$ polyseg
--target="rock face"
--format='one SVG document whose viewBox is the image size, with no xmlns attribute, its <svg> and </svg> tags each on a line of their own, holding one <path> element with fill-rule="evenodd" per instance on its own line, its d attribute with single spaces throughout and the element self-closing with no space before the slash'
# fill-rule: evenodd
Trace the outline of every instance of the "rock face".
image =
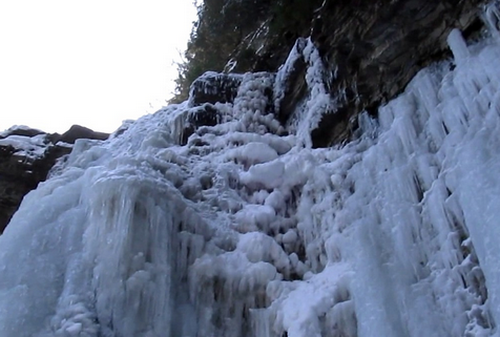
<svg viewBox="0 0 500 337">
<path fill-rule="evenodd" d="M 42 131 L 25 127 L 14 127 L 0 134 L 0 234 L 4 230 L 10 219 L 17 209 L 24 196 L 31 190 L 36 188 L 38 184 L 46 179 L 49 172 L 59 158 L 71 152 L 72 146 L 77 139 L 84 138 L 102 140 L 108 138 L 108 134 L 96 132 L 74 124 L 64 135 L 54 134 L 47 134 Z"/>
<path fill-rule="evenodd" d="M 297 38 L 293 47 L 284 53 L 282 44 L 278 45 L 271 39 L 261 48 L 268 59 L 267 72 L 275 76 L 273 85 L 268 88 L 268 101 L 273 103 L 265 109 L 267 113 L 274 113 L 286 130 L 309 135 L 305 142 L 314 147 L 326 147 L 347 141 L 356 133 L 358 114 L 364 111 L 372 114 L 382 105 L 399 94 L 418 71 L 433 62 L 451 57 L 446 38 L 454 28 L 462 31 L 465 39 L 480 35 L 483 31 L 481 0 L 467 1 L 412 1 L 340 2 L 327 0 L 317 9 L 309 32 L 310 36 Z M 219 118 L 214 108 L 215 103 L 232 103 L 238 92 L 242 75 L 207 72 L 193 83 L 189 102 L 191 106 L 202 106 L 195 122 L 190 117 L 183 142 L 201 125 L 213 125 Z M 308 125 L 304 130 L 296 130 L 296 125 Z M 273 50 L 273 54 L 266 54 L 264 50 Z M 253 70 L 259 69 L 261 65 L 255 64 Z M 275 65 L 278 61 L 282 62 L 281 66 Z"/>
<path fill-rule="evenodd" d="M 353 117 L 363 110 L 371 112 L 399 94 L 418 71 L 432 62 L 445 59 L 450 56 L 446 41 L 448 35 L 452 29 L 459 28 L 467 39 L 483 30 L 479 17 L 484 0 L 460 0 L 456 1 L 440 0 L 433 1 L 413 0 L 343 1 L 326 0 L 315 10 L 312 21 L 290 31 L 301 32 L 303 38 L 309 36 L 318 51 L 326 71 L 325 84 L 332 97 L 337 97 L 336 109 L 327 112 L 312 134 L 312 140 L 315 147 L 323 147 L 342 142 L 347 139 L 356 127 Z M 284 34 L 279 37 L 266 36 L 255 40 L 254 44 L 265 44 L 260 48 L 256 45 L 251 48 L 260 51 L 256 61 L 249 69 L 236 69 L 240 71 L 276 71 L 284 62 L 292 45 L 300 35 Z M 279 114 L 281 120 L 292 115 L 295 108 L 306 100 L 309 92 L 306 87 L 307 62 L 302 57 L 295 60 L 289 79 L 286 84 L 285 96 Z"/>
<path fill-rule="evenodd" d="M 336 73 L 330 87 L 331 92 L 343 92 L 344 96 L 337 112 L 342 118 L 324 118 L 314 139 L 317 146 L 324 146 L 341 141 L 345 137 L 337 132 L 331 132 L 337 123 L 345 124 L 348 129 L 349 119 L 360 111 L 380 106 L 400 93 L 419 70 L 433 62 L 448 57 L 449 53 L 446 39 L 452 29 L 457 28 L 464 31 L 464 35 L 473 34 L 481 29 L 480 10 L 481 0 L 463 1 L 441 1 L 401 0 L 399 1 L 352 1 L 348 6 L 346 1 L 326 1 L 320 10 L 312 28 L 311 36 L 329 70 Z"/>
</svg>

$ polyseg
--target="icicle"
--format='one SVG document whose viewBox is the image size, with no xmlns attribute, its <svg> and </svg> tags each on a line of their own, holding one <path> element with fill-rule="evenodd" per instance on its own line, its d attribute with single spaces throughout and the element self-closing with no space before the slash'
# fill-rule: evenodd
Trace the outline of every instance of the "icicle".
<svg viewBox="0 0 500 337">
<path fill-rule="evenodd" d="M 448 44 L 453 54 L 456 63 L 462 65 L 467 59 L 470 55 L 466 42 L 462 36 L 461 32 L 457 29 L 453 29 L 450 33 L 447 39 Z"/>
<path fill-rule="evenodd" d="M 500 12 L 497 1 L 494 1 L 487 5 L 486 6 L 484 16 L 484 20 L 486 23 L 488 27 L 490 32 L 495 38 L 499 39 L 500 37 Z"/>
<path fill-rule="evenodd" d="M 270 319 L 269 314 L 267 309 L 250 309 L 250 313 L 252 317 L 253 327 L 253 335 L 261 337 L 274 337 L 275 335 L 271 333 L 270 323 Z"/>
</svg>

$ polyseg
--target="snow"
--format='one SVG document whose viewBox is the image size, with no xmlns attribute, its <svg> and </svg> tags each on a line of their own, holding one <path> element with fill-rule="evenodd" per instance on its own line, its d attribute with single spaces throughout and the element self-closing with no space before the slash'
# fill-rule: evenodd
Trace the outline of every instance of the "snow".
<svg viewBox="0 0 500 337">
<path fill-rule="evenodd" d="M 278 158 L 278 154 L 272 147 L 265 143 L 259 142 L 251 142 L 243 146 L 228 151 L 228 159 L 231 159 L 243 164 L 245 166 L 251 166 L 255 164 L 265 163 L 273 160 Z"/>
<path fill-rule="evenodd" d="M 10 135 L 5 138 L 0 139 L 0 146 L 9 146 L 13 147 L 16 155 L 34 159 L 39 158 L 43 156 L 49 144 L 46 138 L 46 134 L 41 134 L 32 137 L 15 135 Z"/>
<path fill-rule="evenodd" d="M 280 161 L 277 160 L 270 163 L 258 164 L 254 165 L 246 172 L 242 172 L 240 175 L 240 182 L 246 186 L 253 190 L 257 190 L 260 188 L 269 189 L 273 189 L 279 187 L 283 182 L 283 177 L 285 173 L 285 165 Z"/>
<path fill-rule="evenodd" d="M 271 108 L 280 103 L 266 96 L 271 87 L 279 95 L 289 62 L 276 75 L 263 73 L 238 75 L 241 82 L 235 102 L 213 104 L 222 117 L 219 125 L 198 127 L 183 146 L 180 141 L 186 116 L 196 108 L 187 103 L 169 106 L 126 125 L 104 142 L 77 140 L 69 157 L 49 180 L 27 195 L 0 240 L 0 335 L 4 337 L 87 336 L 161 337 L 166 336 L 324 336 L 331 337 L 406 336 L 499 336 L 500 308 L 499 228 L 500 196 L 500 43 L 495 34 L 468 47 L 458 30 L 452 32 L 448 40 L 455 59 L 423 69 L 400 96 L 380 108 L 376 120 L 365 114 L 359 115 L 359 137 L 340 147 L 312 149 L 308 135 L 318 116 L 336 101 L 326 93 L 324 73 L 311 40 L 304 40 L 300 57 L 292 52 L 290 59 L 305 57 L 308 63 L 307 82 L 310 95 L 294 114 L 292 124 L 281 126 Z M 5 141 L 27 144 L 25 139 L 13 138 Z M 496 9 L 491 7 L 485 16 L 490 21 Z"/>
</svg>

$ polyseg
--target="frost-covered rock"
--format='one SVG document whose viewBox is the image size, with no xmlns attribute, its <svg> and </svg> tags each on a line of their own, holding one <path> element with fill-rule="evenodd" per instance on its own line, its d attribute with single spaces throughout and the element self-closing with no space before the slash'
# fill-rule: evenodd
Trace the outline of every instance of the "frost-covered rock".
<svg viewBox="0 0 500 337">
<path fill-rule="evenodd" d="M 182 134 L 181 144 L 186 144 L 189 136 L 193 134 L 195 130 L 203 126 L 214 126 L 218 124 L 221 120 L 221 115 L 217 109 L 211 104 L 206 103 L 200 106 L 189 110 L 186 119 L 184 127 Z"/>
<path fill-rule="evenodd" d="M 232 103 L 238 91 L 239 86 L 241 82 L 241 76 L 232 74 L 222 74 L 214 72 L 206 72 L 192 83 L 190 90 L 189 104 L 192 106 L 197 106 L 206 103 L 216 104 L 217 102 L 222 103 Z"/>
<path fill-rule="evenodd" d="M 320 122 L 326 118 L 331 118 L 337 114 L 339 97 L 332 96 L 329 92 L 329 87 L 335 79 L 333 74 L 329 73 L 326 66 L 321 58 L 319 51 L 311 39 L 300 38 L 296 42 L 284 65 L 278 70 L 274 87 L 274 100 L 275 108 L 281 121 L 286 125 L 288 129 L 295 133 L 309 146 L 319 147 L 331 143 L 330 139 L 325 140 L 320 137 L 325 136 L 317 131 L 320 127 Z M 331 130 L 327 135 L 332 134 Z"/>
<path fill-rule="evenodd" d="M 87 128 L 75 125 L 62 135 L 56 134 L 47 134 L 42 131 L 24 126 L 14 126 L 0 133 L 0 233 L 2 232 L 20 203 L 25 194 L 37 187 L 38 183 L 44 181 L 57 160 L 70 152 L 76 140 L 81 138 L 98 139 L 105 139 L 110 135 L 103 133 L 95 132 Z"/>
</svg>

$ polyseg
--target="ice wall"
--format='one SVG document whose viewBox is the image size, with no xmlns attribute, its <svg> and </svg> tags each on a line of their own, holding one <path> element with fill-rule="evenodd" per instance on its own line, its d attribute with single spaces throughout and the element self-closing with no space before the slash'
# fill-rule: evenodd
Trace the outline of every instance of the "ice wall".
<svg viewBox="0 0 500 337">
<path fill-rule="evenodd" d="M 0 336 L 5 337 L 83 336 L 87 337 L 248 336 L 271 337 L 469 336 L 497 336 L 500 319 L 500 177 L 500 50 L 495 7 L 486 11 L 491 35 L 469 47 L 456 30 L 448 38 L 455 59 L 422 70 L 401 95 L 379 110 L 376 120 L 361 113 L 357 138 L 341 147 L 313 150 L 301 125 L 288 130 L 274 118 L 268 91 L 279 86 L 280 76 L 265 73 L 243 74 L 235 100 L 211 105 L 219 123 L 214 126 L 198 126 L 185 145 L 180 145 L 186 116 L 202 112 L 186 103 L 170 106 L 125 126 L 105 142 L 77 141 L 69 158 L 52 177 L 27 196 L 0 240 Z M 311 98 L 295 112 L 305 117 L 318 111 Z"/>
</svg>

